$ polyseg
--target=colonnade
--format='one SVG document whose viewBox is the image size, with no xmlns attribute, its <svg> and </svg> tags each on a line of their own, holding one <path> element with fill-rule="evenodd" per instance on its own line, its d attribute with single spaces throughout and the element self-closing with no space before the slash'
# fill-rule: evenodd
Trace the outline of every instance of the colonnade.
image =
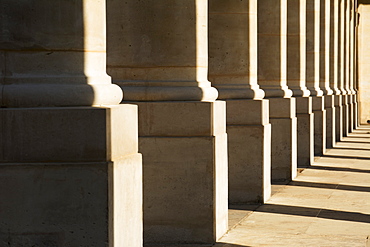
<svg viewBox="0 0 370 247">
<path fill-rule="evenodd" d="M 4 199 L 0 205 L 0 242 L 12 245 L 61 246 L 140 246 L 144 243 L 213 243 L 226 233 L 228 226 L 228 204 L 264 203 L 270 198 L 272 182 L 289 182 L 297 176 L 297 169 L 313 165 L 315 155 L 322 155 L 358 126 L 357 47 L 357 0 L 164 0 L 126 1 L 106 0 L 57 1 L 37 0 L 29 2 L 9 0 L 0 0 L 1 9 L 0 60 L 1 115 L 0 194 Z"/>
</svg>

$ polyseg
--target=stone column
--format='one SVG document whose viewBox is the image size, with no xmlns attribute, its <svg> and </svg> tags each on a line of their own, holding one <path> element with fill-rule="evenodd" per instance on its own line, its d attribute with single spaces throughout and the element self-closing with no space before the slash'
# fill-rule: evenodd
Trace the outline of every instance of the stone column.
<svg viewBox="0 0 370 247">
<path fill-rule="evenodd" d="M 345 96 L 346 93 L 344 89 L 344 49 L 344 13 L 343 9 L 344 5 L 344 0 L 338 0 L 338 69 L 337 71 L 338 75 L 338 79 L 337 83 L 340 94 L 338 102 L 340 105 L 340 118 L 340 122 L 336 122 L 336 140 L 337 142 L 342 140 L 343 136 L 345 136 L 344 130 L 345 120 L 347 117 L 346 113 Z"/>
<path fill-rule="evenodd" d="M 320 0 L 313 0 L 311 1 L 307 1 L 306 32 L 307 47 L 306 48 L 306 76 L 307 86 L 309 89 L 313 98 L 313 111 L 315 115 L 314 126 L 314 154 L 319 156 L 324 154 L 326 149 L 326 121 L 325 100 L 322 89 L 320 87 Z"/>
<path fill-rule="evenodd" d="M 330 85 L 334 92 L 334 115 L 335 117 L 333 126 L 335 130 L 333 140 L 334 146 L 336 141 L 340 141 L 342 134 L 342 99 L 341 92 L 338 87 L 339 65 L 339 52 L 338 48 L 339 42 L 339 0 L 330 0 L 330 61 L 330 66 L 329 81 Z"/>
<path fill-rule="evenodd" d="M 355 50 L 356 52 L 355 43 L 355 21 L 356 11 L 355 2 L 356 1 L 352 0 L 350 2 L 350 21 L 349 26 L 350 26 L 349 30 L 350 50 L 350 64 L 349 87 L 351 94 L 351 120 L 349 128 L 350 132 L 354 132 L 352 131 L 357 128 L 357 120 L 356 122 L 357 114 L 357 93 L 355 89 L 354 82 L 355 84 Z"/>
<path fill-rule="evenodd" d="M 341 0 L 340 3 L 340 44 L 339 48 L 340 56 L 340 62 L 339 66 L 340 72 L 339 87 L 342 93 L 342 104 L 343 118 L 342 133 L 345 138 L 348 134 L 348 125 L 349 115 L 348 100 L 349 100 L 347 88 L 347 56 L 346 52 L 348 48 L 347 45 L 347 41 L 346 34 L 347 28 L 346 24 L 347 18 L 346 12 L 347 0 Z"/>
<path fill-rule="evenodd" d="M 287 86 L 286 79 L 287 65 L 286 67 L 287 53 L 287 0 L 281 0 L 272 1 L 266 0 L 258 0 L 258 83 L 265 92 L 266 96 L 270 101 L 270 122 L 272 126 L 271 154 L 272 180 L 277 180 L 284 181 L 293 179 L 296 175 L 297 171 L 297 124 L 295 104 L 295 98 L 291 98 L 292 92 Z"/>
<path fill-rule="evenodd" d="M 209 79 L 219 92 L 219 99 L 226 100 L 227 116 L 228 150 L 229 156 L 229 203 L 263 203 L 271 196 L 271 165 L 270 161 L 271 151 L 271 126 L 269 122 L 269 107 L 268 100 L 263 100 L 264 93 L 257 84 L 257 0 L 237 1 L 209 0 Z"/>
<path fill-rule="evenodd" d="M 143 154 L 144 186 L 144 243 L 213 243 L 226 232 L 228 221 L 228 186 L 226 119 L 225 102 L 215 101 L 218 96 L 218 92 L 207 79 L 208 61 L 207 33 L 208 11 L 207 0 L 173 0 L 119 1 L 109 0 L 108 5 L 108 72 L 116 83 L 124 90 L 124 100 L 139 104 L 139 150 Z"/>
<path fill-rule="evenodd" d="M 358 28 L 359 22 L 358 5 L 358 1 L 356 0 L 354 1 L 353 22 L 354 28 L 353 35 L 354 45 L 353 66 L 353 87 L 355 92 L 355 96 L 354 103 L 355 104 L 354 109 L 354 127 L 355 129 L 359 127 L 360 123 L 359 118 L 359 102 L 358 81 L 358 45 L 359 47 L 358 38 Z"/>
<path fill-rule="evenodd" d="M 75 1 L 50 1 L 46 0 L 24 1 L 0 0 L 1 9 L 0 62 L 1 114 L 0 193 L 3 199 L 0 205 L 0 219 L 1 229 L 0 246 L 142 246 L 142 201 L 141 156 L 138 152 L 137 121 L 137 107 L 132 105 L 118 105 L 122 98 L 122 91 L 118 86 L 111 84 L 111 79 L 106 73 L 105 2 L 93 0 Z"/>
<path fill-rule="evenodd" d="M 314 115 L 312 112 L 312 98 L 309 97 L 310 93 L 306 86 L 306 15 L 306 0 L 288 0 L 288 16 L 287 39 L 287 82 L 289 87 L 292 91 L 293 95 L 296 99 L 297 113 L 297 147 L 298 167 L 307 167 L 314 163 Z"/>
<path fill-rule="evenodd" d="M 345 65 L 346 69 L 345 70 L 345 89 L 347 93 L 348 114 L 347 125 L 346 130 L 347 134 L 352 132 L 353 130 L 352 126 L 353 124 L 353 94 L 351 89 L 350 88 L 350 77 L 352 68 L 351 67 L 351 42 L 350 38 L 351 24 L 350 26 L 351 20 L 350 22 L 351 16 L 351 1 L 353 0 L 346 0 L 345 5 L 345 40 L 346 44 L 345 49 Z"/>
<path fill-rule="evenodd" d="M 333 90 L 332 90 L 329 79 L 330 79 L 330 20 L 330 9 L 331 5 L 330 0 L 321 0 L 320 3 L 320 73 L 320 87 L 323 91 L 325 100 L 326 122 L 325 132 L 326 136 L 326 148 L 330 148 L 334 147 L 335 143 L 335 114 Z"/>
</svg>

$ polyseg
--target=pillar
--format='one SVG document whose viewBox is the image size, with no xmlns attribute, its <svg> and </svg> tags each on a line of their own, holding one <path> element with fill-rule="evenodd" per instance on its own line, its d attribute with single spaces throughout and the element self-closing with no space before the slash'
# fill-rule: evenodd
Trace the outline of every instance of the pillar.
<svg viewBox="0 0 370 247">
<path fill-rule="evenodd" d="M 287 83 L 293 94 L 296 99 L 297 133 L 297 157 L 298 167 L 307 167 L 314 163 L 314 115 L 312 112 L 312 98 L 309 97 L 310 93 L 306 86 L 306 15 L 306 0 L 288 0 L 287 44 Z"/>
<path fill-rule="evenodd" d="M 352 54 L 351 47 L 351 19 L 351 8 L 352 10 L 351 4 L 352 0 L 346 0 L 345 13 L 346 18 L 345 21 L 345 39 L 346 39 L 345 58 L 346 58 L 345 63 L 346 68 L 345 75 L 345 89 L 347 93 L 348 115 L 347 124 L 346 122 L 347 127 L 346 130 L 347 134 L 352 132 L 353 130 L 353 126 L 352 128 L 353 122 L 353 93 L 351 89 L 351 69 L 352 71 L 351 64 L 351 52 Z"/>
<path fill-rule="evenodd" d="M 355 70 L 356 72 L 355 59 L 356 48 L 355 39 L 355 29 L 356 21 L 355 23 L 356 13 L 356 5 L 355 0 L 351 0 L 350 3 L 350 22 L 349 24 L 350 28 L 349 32 L 350 48 L 350 64 L 349 87 L 351 94 L 351 120 L 349 128 L 350 132 L 354 132 L 352 131 L 357 128 L 357 93 L 355 89 Z"/>
<path fill-rule="evenodd" d="M 208 8 L 206 0 L 178 0 L 116 1 L 110 0 L 108 4 L 108 53 L 107 68 L 115 83 L 124 90 L 124 101 L 139 104 L 139 149 L 143 156 L 144 242 L 148 244 L 163 243 L 213 243 L 226 232 L 228 221 L 228 186 L 226 119 L 225 102 L 217 101 L 218 93 L 211 85 L 207 78 L 208 63 L 207 34 Z"/>
<path fill-rule="evenodd" d="M 270 122 L 272 126 L 271 145 L 271 157 L 272 181 L 288 181 L 294 178 L 297 172 L 297 124 L 295 104 L 295 98 L 292 98 L 292 92 L 288 87 L 286 81 L 287 77 L 286 73 L 287 69 L 286 65 L 287 51 L 287 0 L 281 0 L 271 1 L 267 0 L 258 0 L 258 83 L 265 93 L 270 102 Z"/>
<path fill-rule="evenodd" d="M 326 148 L 330 148 L 334 147 L 335 143 L 335 115 L 334 100 L 333 91 L 330 85 L 330 26 L 330 0 L 324 0 L 320 2 L 320 68 L 319 72 L 320 76 L 320 88 L 322 88 L 324 94 L 326 117 L 326 124 L 325 129 L 326 141 L 325 139 Z"/>
<path fill-rule="evenodd" d="M 354 120 L 354 128 L 356 129 L 360 126 L 360 122 L 359 117 L 360 119 L 359 108 L 359 101 L 358 80 L 358 61 L 359 63 L 358 48 L 359 44 L 358 39 L 359 32 L 358 31 L 359 20 L 358 5 L 359 4 L 357 0 L 355 0 L 354 3 L 353 20 L 354 24 L 354 30 L 353 35 L 354 45 L 353 66 L 353 87 L 355 92 L 355 96 L 354 105 L 355 103 L 354 112 L 355 113 Z"/>
<path fill-rule="evenodd" d="M 311 1 L 307 1 L 306 32 L 307 45 L 306 50 L 306 76 L 307 86 L 311 93 L 313 104 L 313 112 L 315 117 L 314 124 L 314 154 L 318 156 L 323 155 L 326 149 L 326 122 L 325 99 L 323 96 L 323 91 L 320 87 L 320 1 L 318 0 L 313 0 Z"/>
<path fill-rule="evenodd" d="M 346 50 L 347 52 L 347 41 L 346 34 L 347 28 L 346 24 L 347 18 L 346 12 L 347 0 L 340 0 L 340 6 L 339 10 L 340 16 L 340 43 L 339 50 L 340 58 L 339 71 L 340 75 L 339 82 L 339 87 L 342 93 L 342 102 L 343 120 L 342 131 L 343 137 L 346 137 L 348 134 L 349 108 L 348 105 L 349 96 L 348 98 L 347 83 L 347 55 Z"/>
<path fill-rule="evenodd" d="M 51 2 L 46 0 L 24 1 L 2 0 L 0 14 L 2 29 L 0 40 L 0 52 L 1 62 L 0 86 L 2 91 L 0 116 L 1 115 L 0 193 L 2 200 L 0 207 L 0 246 L 142 246 L 142 201 L 141 156 L 138 152 L 137 121 L 137 107 L 129 104 L 118 105 L 122 98 L 122 91 L 118 86 L 111 84 L 111 79 L 106 73 L 105 2 L 92 0 Z"/>
<path fill-rule="evenodd" d="M 344 54 L 342 49 L 344 44 L 343 41 L 343 31 L 344 25 L 342 25 L 343 16 L 342 13 L 343 6 L 342 5 L 342 0 L 338 0 L 335 2 L 335 6 L 337 18 L 337 31 L 334 37 L 337 38 L 337 53 L 336 65 L 337 69 L 337 86 L 338 90 L 336 91 L 336 95 L 339 95 L 335 98 L 336 112 L 336 142 L 341 141 L 344 135 L 343 131 L 344 121 L 345 117 L 346 117 L 344 109 L 345 109 L 344 104 L 344 97 L 343 93 L 345 93 L 343 89 L 344 74 L 343 65 L 343 56 Z"/>
<path fill-rule="evenodd" d="M 330 0 L 330 45 L 329 54 L 330 61 L 329 66 L 330 64 L 329 71 L 329 82 L 330 86 L 333 90 L 334 110 L 333 109 L 334 114 L 333 125 L 334 130 L 333 137 L 333 145 L 341 139 L 342 133 L 342 98 L 340 89 L 338 87 L 339 65 L 338 55 L 339 35 L 339 4 L 339 0 Z M 327 146 L 329 148 L 328 143 Z"/>
<path fill-rule="evenodd" d="M 271 165 L 270 161 L 271 139 L 271 126 L 269 122 L 269 101 L 263 99 L 264 93 L 257 84 L 257 0 L 237 1 L 211 0 L 209 7 L 209 79 L 219 92 L 219 98 L 226 101 L 229 164 L 229 203 L 264 203 L 271 195 Z"/>
</svg>

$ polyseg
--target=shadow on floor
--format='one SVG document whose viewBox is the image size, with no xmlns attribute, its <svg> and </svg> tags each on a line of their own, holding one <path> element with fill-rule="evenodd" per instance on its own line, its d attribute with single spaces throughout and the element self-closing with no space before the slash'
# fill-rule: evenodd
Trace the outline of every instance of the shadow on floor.
<svg viewBox="0 0 370 247">
<path fill-rule="evenodd" d="M 365 157 L 353 156 L 341 155 L 337 155 L 325 154 L 321 157 L 331 158 L 346 159 L 350 159 L 365 160 L 370 160 L 370 157 Z"/>
<path fill-rule="evenodd" d="M 315 208 L 304 207 L 294 206 L 281 205 L 271 204 L 264 204 L 255 211 L 258 212 L 292 215 L 298 216 L 315 217 L 333 220 L 349 221 L 366 223 L 370 223 L 370 215 L 366 214 L 359 213 L 334 210 Z"/>
<path fill-rule="evenodd" d="M 350 191 L 365 192 L 370 192 L 370 187 L 360 186 L 346 185 L 338 184 L 322 183 L 308 182 L 294 181 L 289 184 L 291 186 L 298 186 L 307 187 L 320 188 L 333 189 Z"/>
<path fill-rule="evenodd" d="M 349 172 L 366 173 L 370 173 L 370 170 L 366 170 L 353 168 L 341 167 L 340 167 L 322 166 L 311 166 L 307 169 L 322 170 L 335 171 L 345 172 Z"/>
<path fill-rule="evenodd" d="M 367 148 L 361 148 L 345 147 L 335 147 L 331 149 L 335 150 L 339 150 L 337 149 L 342 150 L 350 150 L 365 151 L 370 151 L 370 148 L 366 149 Z"/>
<path fill-rule="evenodd" d="M 251 246 L 244 245 L 240 245 L 227 243 L 223 243 L 219 242 L 221 243 L 217 243 L 212 247 L 249 247 Z"/>
</svg>

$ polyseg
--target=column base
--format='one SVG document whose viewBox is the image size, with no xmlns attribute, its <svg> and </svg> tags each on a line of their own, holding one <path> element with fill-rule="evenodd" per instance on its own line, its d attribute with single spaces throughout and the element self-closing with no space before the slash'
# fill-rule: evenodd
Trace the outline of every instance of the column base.
<svg viewBox="0 0 370 247">
<path fill-rule="evenodd" d="M 290 181 L 296 177 L 297 173 L 297 129 L 296 106 L 295 98 L 270 98 L 270 122 L 272 127 L 271 142 L 271 173 L 272 181 Z"/>
<path fill-rule="evenodd" d="M 358 95 L 357 93 L 353 95 L 354 99 L 353 100 L 354 117 L 353 117 L 354 119 L 353 124 L 353 128 L 356 129 L 359 127 L 358 110 Z"/>
<path fill-rule="evenodd" d="M 141 155 L 137 153 L 137 107 L 132 104 L 108 107 L 21 108 L 16 109 L 8 108 L 0 110 L 2 121 L 0 130 L 2 130 L 0 163 L 0 196 L 5 199 L 0 205 L 0 223 L 2 227 L 0 234 L 0 246 L 133 246 L 137 247 L 142 246 L 142 170 Z"/>
<path fill-rule="evenodd" d="M 336 142 L 340 142 L 342 140 L 343 136 L 343 108 L 342 104 L 343 100 L 343 96 L 341 95 L 334 95 L 335 116 L 335 140 Z"/>
<path fill-rule="evenodd" d="M 343 127 L 342 134 L 343 132 L 343 137 L 347 137 L 349 133 L 349 95 L 343 95 L 342 109 L 343 113 L 343 124 L 342 129 Z"/>
<path fill-rule="evenodd" d="M 139 108 L 139 149 L 143 154 L 144 194 L 144 242 L 148 244 L 207 243 L 213 243 L 226 233 L 228 226 L 228 168 L 225 102 L 220 101 L 212 102 L 187 101 L 171 102 L 161 101 L 163 102 L 138 102 Z"/>
<path fill-rule="evenodd" d="M 228 142 L 229 164 L 229 204 L 254 203 L 264 203 L 271 197 L 271 126 L 269 123 L 269 104 L 268 100 L 226 100 L 227 112 L 227 124 Z"/>
<path fill-rule="evenodd" d="M 296 97 L 297 111 L 297 147 L 298 167 L 302 168 L 307 167 L 313 164 L 314 160 L 314 115 L 312 112 L 312 97 Z"/>
<path fill-rule="evenodd" d="M 334 95 L 328 95 L 326 97 L 325 95 L 325 100 L 326 120 L 326 148 L 328 148 L 329 149 L 334 147 L 335 145 L 335 114 Z"/>
<path fill-rule="evenodd" d="M 348 95 L 348 133 L 352 133 L 354 129 L 354 106 L 355 108 L 354 102 L 354 98 L 355 98 L 353 94 L 349 94 L 351 95 Z"/>
<path fill-rule="evenodd" d="M 317 97 L 313 97 L 313 112 L 315 117 L 314 118 L 314 155 L 317 156 L 322 156 L 326 151 L 326 110 L 324 109 L 325 103 L 325 97 L 323 96 L 319 96 Z"/>
</svg>

